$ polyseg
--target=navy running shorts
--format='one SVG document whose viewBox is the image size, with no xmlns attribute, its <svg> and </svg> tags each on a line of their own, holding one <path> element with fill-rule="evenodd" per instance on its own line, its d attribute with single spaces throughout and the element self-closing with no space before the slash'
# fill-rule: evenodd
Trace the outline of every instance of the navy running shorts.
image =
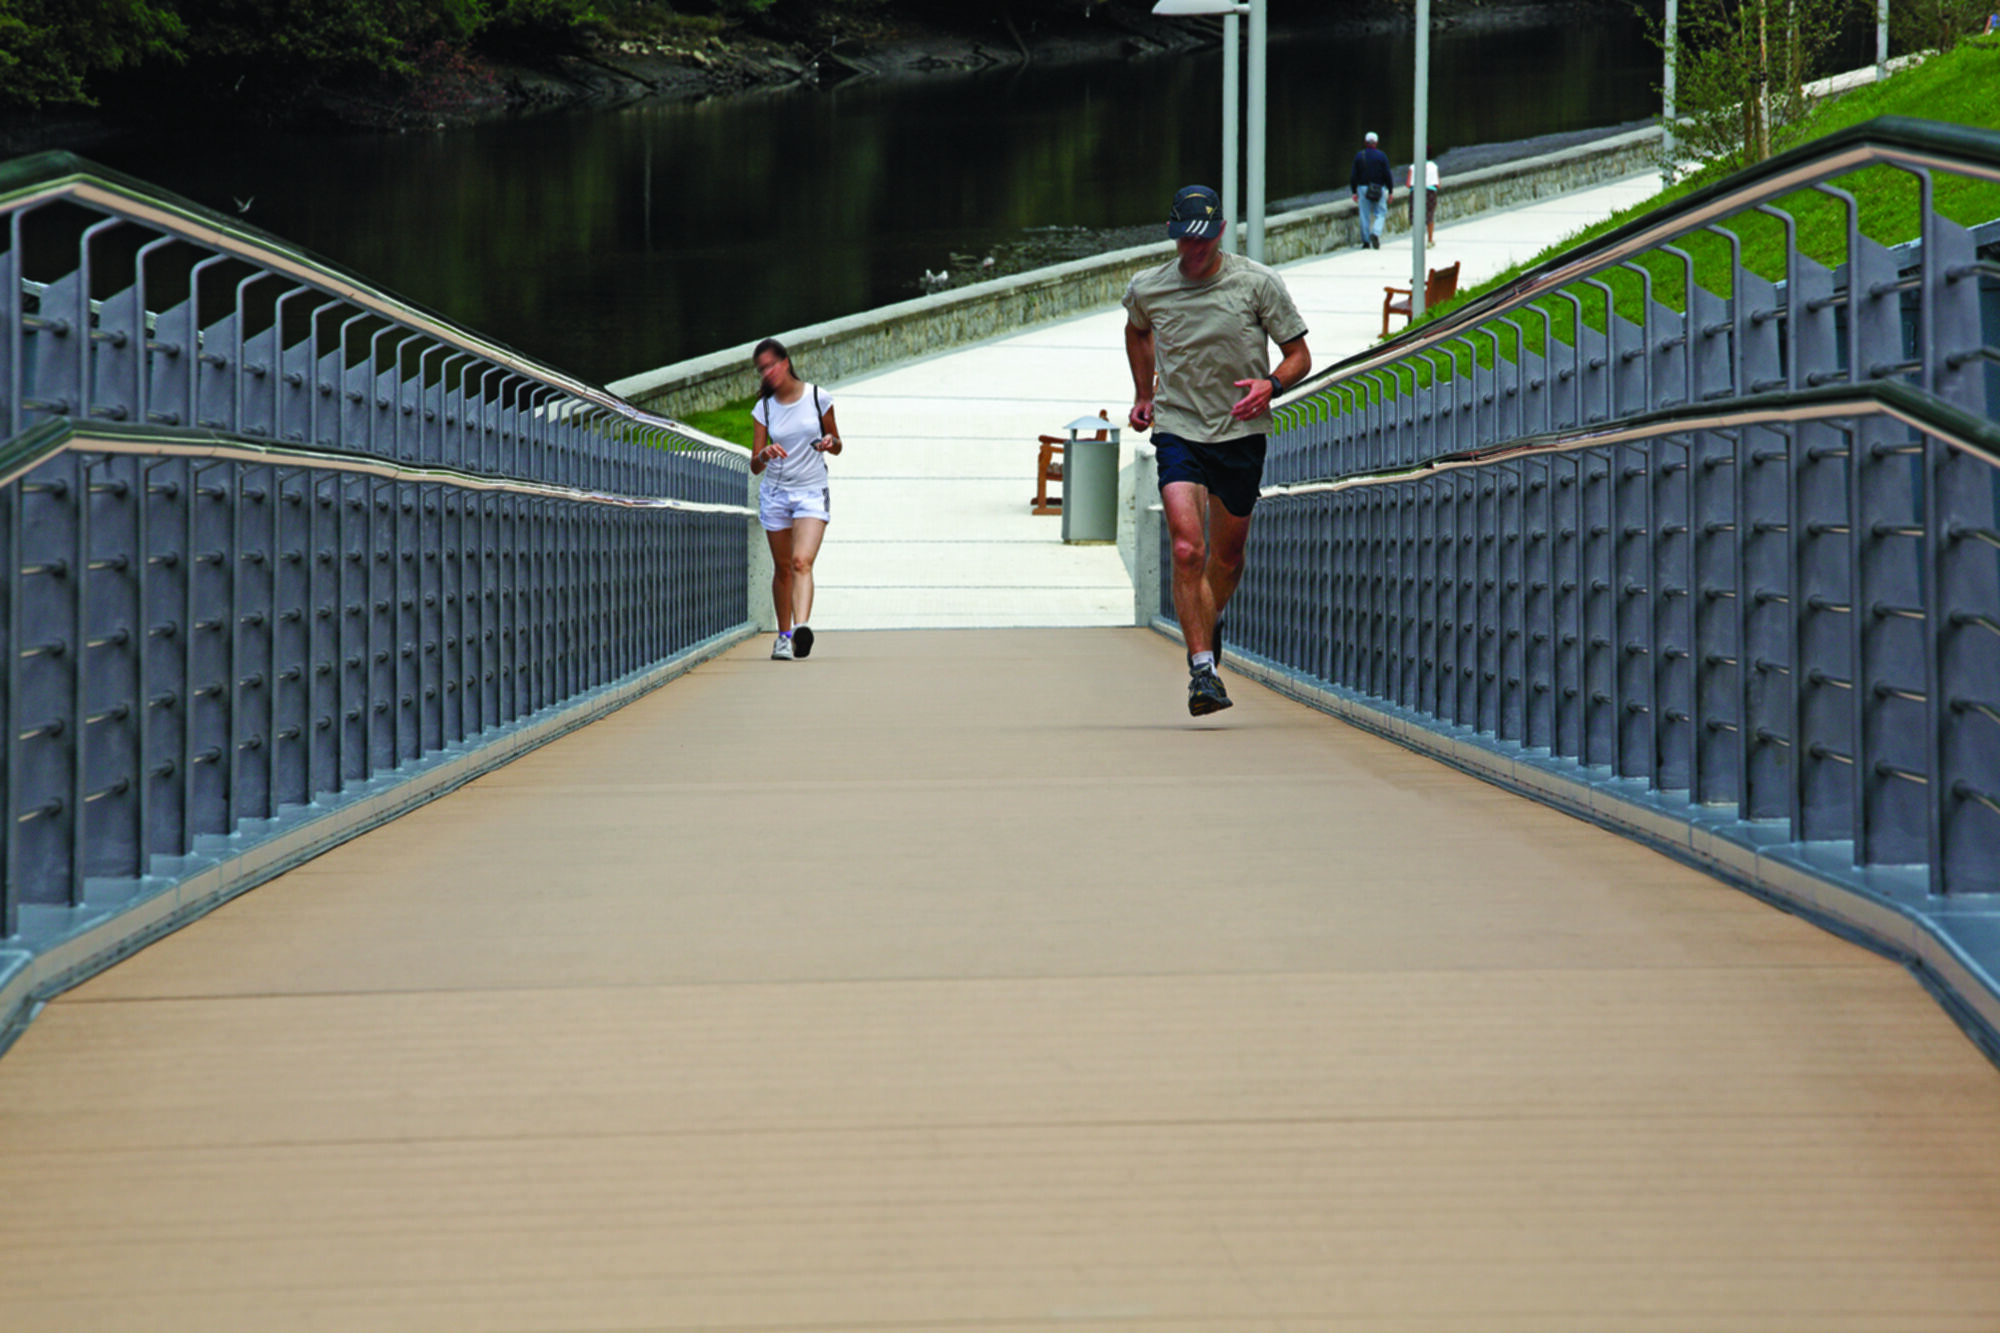
<svg viewBox="0 0 2000 1333">
<path fill-rule="evenodd" d="M 1259 495 L 1266 452 L 1266 437 L 1260 433 L 1212 443 L 1187 440 L 1172 434 L 1154 433 L 1159 487 L 1163 490 L 1171 482 L 1189 482 L 1202 486 L 1218 498 L 1230 513 L 1240 518 L 1250 516 Z"/>
</svg>

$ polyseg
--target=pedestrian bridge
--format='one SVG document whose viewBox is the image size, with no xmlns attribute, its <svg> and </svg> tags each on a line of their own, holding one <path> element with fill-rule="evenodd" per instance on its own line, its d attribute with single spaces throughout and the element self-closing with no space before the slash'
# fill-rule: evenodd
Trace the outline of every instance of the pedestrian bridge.
<svg viewBox="0 0 2000 1333">
<path fill-rule="evenodd" d="M 0 1314 L 11 1328 L 947 1329 L 1974 1329 L 2000 1321 L 2000 1075 L 1996 1075 L 1994 718 L 2000 695 L 1988 234 L 1933 202 L 1932 178 L 2000 181 L 2000 144 L 1949 128 L 1877 121 L 1660 212 L 1439 323 L 1342 362 L 1289 399 L 1225 667 L 1237 708 L 1192 724 L 1158 574 L 1158 520 L 1132 506 L 1126 624 L 842 632 L 831 588 L 812 660 L 781 666 L 754 635 L 741 455 L 289 254 L 277 241 L 69 160 L 15 170 L 5 281 L 28 294 L 8 340 L 6 965 L 18 1038 L 0 1062 Z M 1911 236 L 1865 234 L 1847 199 L 1880 183 L 1912 180 Z M 1805 191 L 1834 211 L 1840 254 L 1804 236 Z M 1761 226 L 1782 239 L 1776 275 L 1743 239 Z"/>
</svg>

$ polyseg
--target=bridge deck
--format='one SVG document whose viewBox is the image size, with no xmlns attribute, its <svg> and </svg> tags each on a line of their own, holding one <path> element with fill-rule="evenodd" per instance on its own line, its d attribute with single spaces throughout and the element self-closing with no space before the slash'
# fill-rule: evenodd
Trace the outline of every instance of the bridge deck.
<svg viewBox="0 0 2000 1333">
<path fill-rule="evenodd" d="M 1181 711 L 1178 648 L 1142 630 L 828 634 L 813 661 L 784 668 L 751 643 L 621 713 L 278 880 L 54 1003 L 0 1065 L 0 1328 L 37 1329 L 1041 1329 L 1247 1330 L 1992 1329 L 2000 1317 L 2000 1077 L 1904 971 L 1665 859 L 1236 681 L 1237 709 L 1200 728 Z"/>
</svg>

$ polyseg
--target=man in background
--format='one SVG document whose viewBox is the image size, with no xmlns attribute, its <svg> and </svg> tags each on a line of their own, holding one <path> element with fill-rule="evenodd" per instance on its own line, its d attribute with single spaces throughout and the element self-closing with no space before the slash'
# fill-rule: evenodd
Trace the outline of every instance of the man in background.
<svg viewBox="0 0 2000 1333">
<path fill-rule="evenodd" d="M 1381 232 L 1386 216 L 1393 187 L 1391 168 L 1387 157 L 1380 147 L 1376 132 L 1367 132 L 1362 150 L 1355 155 L 1351 172 L 1350 188 L 1358 206 L 1364 248 L 1379 249 Z"/>
</svg>

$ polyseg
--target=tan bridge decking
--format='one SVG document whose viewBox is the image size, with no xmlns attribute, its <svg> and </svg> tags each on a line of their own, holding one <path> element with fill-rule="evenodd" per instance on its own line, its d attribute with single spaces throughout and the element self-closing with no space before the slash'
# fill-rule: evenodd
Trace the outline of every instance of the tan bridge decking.
<svg viewBox="0 0 2000 1333">
<path fill-rule="evenodd" d="M 1903 970 L 1670 861 L 1230 678 L 1239 706 L 1203 728 L 1183 713 L 1179 647 L 1141 630 L 828 634 L 810 663 L 772 665 L 756 640 L 614 716 L 274 882 L 52 1004 L 0 1066 L 0 1329 L 1015 1330 L 1990 1330 L 2000 1326 L 2000 1076 Z"/>
</svg>

